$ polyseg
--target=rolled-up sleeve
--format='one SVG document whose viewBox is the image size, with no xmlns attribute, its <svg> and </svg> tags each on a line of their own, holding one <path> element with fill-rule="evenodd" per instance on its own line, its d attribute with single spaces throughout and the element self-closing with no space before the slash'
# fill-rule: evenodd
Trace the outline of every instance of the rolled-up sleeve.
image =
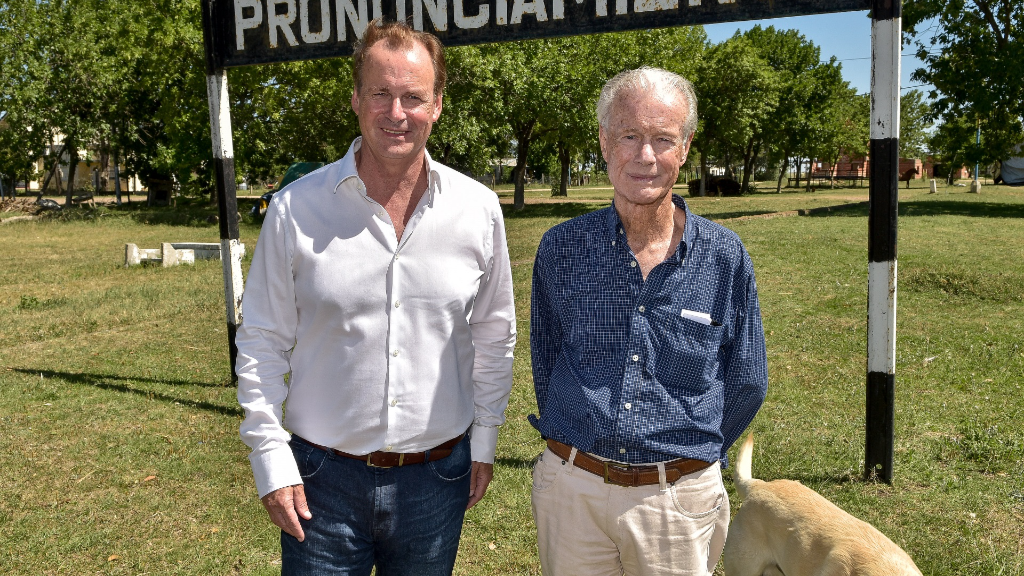
<svg viewBox="0 0 1024 576">
<path fill-rule="evenodd" d="M 475 412 L 472 430 L 471 454 L 474 461 L 492 463 L 495 458 L 498 427 L 503 424 L 513 381 L 513 356 L 516 339 L 516 325 L 512 273 L 503 218 L 495 199 L 492 216 L 490 266 L 481 282 L 470 319 L 470 327 L 475 353 L 473 375 Z"/>
<path fill-rule="evenodd" d="M 291 265 L 290 240 L 283 207 L 275 200 L 271 204 L 259 237 L 246 283 L 242 304 L 243 319 L 236 336 L 238 352 L 236 366 L 238 381 L 237 398 L 245 414 L 240 430 L 242 441 L 252 449 L 249 457 L 260 498 L 279 488 L 303 483 L 289 445 L 290 435 L 283 427 L 283 405 L 288 394 L 288 386 L 285 379 L 290 372 L 290 353 L 295 344 L 297 317 L 294 282 Z"/>
</svg>

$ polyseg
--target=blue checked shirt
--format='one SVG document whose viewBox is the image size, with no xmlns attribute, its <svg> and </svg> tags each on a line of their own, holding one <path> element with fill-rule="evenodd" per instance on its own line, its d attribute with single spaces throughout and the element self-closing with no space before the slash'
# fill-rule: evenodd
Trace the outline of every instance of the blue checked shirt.
<svg viewBox="0 0 1024 576">
<path fill-rule="evenodd" d="M 735 442 L 760 408 L 767 390 L 766 350 L 751 258 L 734 232 L 690 212 L 683 198 L 673 195 L 674 204 L 687 212 L 683 239 L 673 256 L 656 266 L 644 281 L 614 206 L 591 213 L 553 227 L 542 238 L 534 266 L 531 322 L 532 363 L 539 414 L 529 420 L 543 435 L 608 459 L 635 464 L 649 463 L 685 457 L 711 462 L 724 461 L 727 448 Z M 710 324 L 695 320 L 705 314 L 710 316 Z"/>
</svg>

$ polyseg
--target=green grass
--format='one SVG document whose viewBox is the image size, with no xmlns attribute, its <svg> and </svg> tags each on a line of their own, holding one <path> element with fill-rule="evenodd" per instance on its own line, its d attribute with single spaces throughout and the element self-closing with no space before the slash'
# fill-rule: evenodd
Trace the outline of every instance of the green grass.
<svg viewBox="0 0 1024 576">
<path fill-rule="evenodd" d="M 218 241 L 218 225 L 205 222 L 212 209 L 182 201 L 176 210 L 132 207 L 73 210 L 58 218 L 0 226 L 0 543 L 0 572 L 13 574 L 277 574 L 278 535 L 257 501 L 244 446 L 236 435 L 241 416 L 228 376 L 221 264 L 202 260 L 193 266 L 122 268 L 125 242 L 153 248 L 166 241 Z M 768 345 L 771 383 L 768 398 L 752 427 L 758 434 L 753 467 L 758 478 L 797 478 L 904 546 L 925 574 L 1024 575 L 1024 390 L 1024 189 L 986 187 L 980 196 L 950 186 L 934 196 L 919 186 L 900 193 L 895 476 L 892 486 L 863 481 L 867 208 L 857 207 L 811 216 L 736 220 L 732 218 L 867 200 L 864 188 L 688 200 L 694 212 L 722 221 L 744 239 L 757 270 Z M 542 203 L 549 191 L 530 192 L 524 212 L 506 211 L 520 328 L 514 390 L 499 444 L 496 476 L 485 500 L 467 515 L 457 574 L 539 574 L 529 500 L 529 463 L 543 445 L 525 417 L 535 410 L 528 353 L 529 291 L 533 255 L 541 234 L 553 224 L 608 204 L 610 190 L 573 190 L 565 203 Z M 251 254 L 259 224 L 245 219 L 240 233 Z"/>
</svg>

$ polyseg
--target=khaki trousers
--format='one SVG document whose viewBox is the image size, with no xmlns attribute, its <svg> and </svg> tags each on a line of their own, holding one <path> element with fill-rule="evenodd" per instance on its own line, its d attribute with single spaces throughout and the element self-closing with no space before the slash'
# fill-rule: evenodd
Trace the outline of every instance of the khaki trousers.
<svg viewBox="0 0 1024 576">
<path fill-rule="evenodd" d="M 605 484 L 603 478 L 573 466 L 572 461 L 564 461 L 549 450 L 545 450 L 536 463 L 533 472 L 532 509 L 538 532 L 538 544 L 542 570 L 545 576 L 642 576 L 685 575 L 706 576 L 714 570 L 724 547 L 730 515 L 728 496 L 723 486 L 720 465 L 714 464 L 705 469 L 683 477 L 671 484 L 630 487 Z M 576 452 L 574 448 L 569 459 L 575 459 Z"/>
</svg>

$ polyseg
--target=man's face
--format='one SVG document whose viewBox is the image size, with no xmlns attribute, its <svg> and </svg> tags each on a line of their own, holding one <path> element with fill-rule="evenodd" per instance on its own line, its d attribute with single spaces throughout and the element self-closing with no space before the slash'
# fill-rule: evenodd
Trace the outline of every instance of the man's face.
<svg viewBox="0 0 1024 576">
<path fill-rule="evenodd" d="M 615 191 L 615 202 L 642 205 L 657 204 L 669 194 L 688 153 L 691 138 L 684 138 L 682 126 L 687 114 L 685 100 L 675 95 L 666 97 L 653 93 L 639 93 L 634 91 L 621 94 L 612 105 L 607 127 L 600 127 L 600 142 L 603 155 L 608 165 L 608 174 Z"/>
<path fill-rule="evenodd" d="M 439 117 L 442 106 L 441 94 L 434 95 L 434 70 L 428 51 L 420 43 L 414 43 L 411 47 L 392 49 L 383 42 L 379 42 L 368 49 L 362 72 L 361 85 L 354 90 L 351 105 L 357 116 L 363 138 L 362 149 L 381 161 L 396 160 L 414 160 L 424 148 L 433 124 Z"/>
</svg>

